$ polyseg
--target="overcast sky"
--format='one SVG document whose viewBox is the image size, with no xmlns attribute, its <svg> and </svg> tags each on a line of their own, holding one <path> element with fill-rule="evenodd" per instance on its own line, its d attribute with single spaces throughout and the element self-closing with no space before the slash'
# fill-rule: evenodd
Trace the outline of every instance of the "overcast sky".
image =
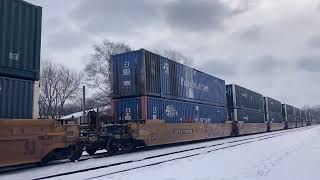
<svg viewBox="0 0 320 180">
<path fill-rule="evenodd" d="M 74 68 L 82 68 L 89 60 L 93 44 L 98 43 L 105 38 L 115 41 L 124 41 L 135 49 L 145 48 L 152 49 L 174 48 L 194 58 L 196 68 L 226 80 L 226 84 L 235 83 L 295 106 L 300 107 L 306 104 L 313 105 L 320 103 L 320 0 L 203 0 L 82 0 L 27 0 L 27 1 L 43 7 L 43 22 L 42 59 L 50 59 L 67 65 Z"/>
</svg>

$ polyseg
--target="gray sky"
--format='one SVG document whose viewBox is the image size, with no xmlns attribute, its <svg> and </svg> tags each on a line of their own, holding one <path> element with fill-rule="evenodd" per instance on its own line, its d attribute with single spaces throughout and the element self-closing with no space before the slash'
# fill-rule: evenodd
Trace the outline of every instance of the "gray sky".
<svg viewBox="0 0 320 180">
<path fill-rule="evenodd" d="M 199 69 L 226 80 L 226 83 L 235 83 L 298 107 L 307 104 L 311 105 L 320 104 L 320 0 L 203 0 L 86 0 L 27 0 L 27 1 L 43 7 L 43 22 L 42 59 L 50 59 L 62 63 L 74 68 L 83 68 L 88 61 L 92 52 L 92 45 L 99 42 L 105 38 L 116 41 L 123 41 L 136 49 L 142 48 L 153 49 L 174 48 L 195 59 L 195 66 Z"/>
</svg>

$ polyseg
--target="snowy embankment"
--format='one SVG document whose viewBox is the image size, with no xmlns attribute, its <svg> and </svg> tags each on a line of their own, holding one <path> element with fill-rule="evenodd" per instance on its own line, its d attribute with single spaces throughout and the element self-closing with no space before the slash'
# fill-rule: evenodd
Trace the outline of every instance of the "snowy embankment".
<svg viewBox="0 0 320 180">
<path fill-rule="evenodd" d="M 289 132 L 282 135 L 271 138 L 240 145 L 230 148 L 223 149 L 230 142 L 238 140 L 243 140 L 235 144 L 252 141 L 244 139 L 255 137 L 261 137 L 262 135 L 257 135 L 226 139 L 187 145 L 179 147 L 172 147 L 155 150 L 134 153 L 97 159 L 91 159 L 75 163 L 68 163 L 32 169 L 12 174 L 0 175 L 0 179 L 32 179 L 82 169 L 121 162 L 135 161 L 132 163 L 109 167 L 58 177 L 60 179 L 86 179 L 90 178 L 107 179 L 156 179 L 172 180 L 177 179 L 222 179 L 226 180 L 237 179 L 305 179 L 310 179 L 316 175 L 316 163 L 320 160 L 317 156 L 320 152 L 320 127 L 315 128 Z M 195 156 L 158 164 L 153 166 L 140 168 L 111 175 L 106 175 L 114 172 L 141 166 L 166 159 L 172 159 L 178 157 L 182 157 L 189 154 L 198 154 Z M 200 149 L 158 158 L 143 160 L 148 157 L 202 146 L 207 146 L 207 148 Z M 279 134 L 279 132 L 267 133 L 271 135 Z M 220 143 L 224 144 L 217 146 L 211 146 Z M 221 148 L 216 151 L 217 147 Z"/>
</svg>

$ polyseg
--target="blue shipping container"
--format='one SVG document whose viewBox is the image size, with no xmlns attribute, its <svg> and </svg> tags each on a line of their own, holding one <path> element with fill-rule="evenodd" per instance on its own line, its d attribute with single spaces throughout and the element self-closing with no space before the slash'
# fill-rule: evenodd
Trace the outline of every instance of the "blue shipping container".
<svg viewBox="0 0 320 180">
<path fill-rule="evenodd" d="M 156 119 L 165 120 L 166 123 L 224 123 L 227 119 L 227 108 L 217 106 L 186 102 L 174 100 L 170 100 L 161 98 L 143 96 L 143 97 L 130 98 L 120 99 L 116 99 L 113 101 L 114 111 L 115 118 L 119 120 L 149 120 Z"/>
<path fill-rule="evenodd" d="M 34 97 L 33 90 L 34 85 L 33 81 L 17 79 L 12 78 L 0 77 L 0 119 L 32 119 L 33 107 L 33 95 Z"/>
<path fill-rule="evenodd" d="M 147 51 L 143 49 L 112 56 L 112 64 L 113 88 L 114 98 L 136 97 L 141 96 L 152 96 L 178 100 L 189 101 L 200 103 L 222 106 L 226 106 L 225 81 L 210 75 L 173 61 L 156 54 Z"/>
</svg>

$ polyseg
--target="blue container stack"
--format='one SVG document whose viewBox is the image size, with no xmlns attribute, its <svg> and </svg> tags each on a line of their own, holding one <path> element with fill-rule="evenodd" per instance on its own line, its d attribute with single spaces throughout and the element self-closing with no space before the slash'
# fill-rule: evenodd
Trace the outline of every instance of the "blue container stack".
<svg viewBox="0 0 320 180">
<path fill-rule="evenodd" d="M 117 120 L 146 120 L 159 119 L 169 123 L 220 123 L 227 120 L 227 104 L 225 88 L 225 81 L 187 66 L 178 63 L 146 50 L 138 50 L 112 56 L 112 60 L 114 105 L 114 113 Z"/>
<path fill-rule="evenodd" d="M 226 86 L 228 107 L 228 111 L 229 117 L 230 120 L 239 121 L 247 123 L 264 123 L 265 121 L 263 102 L 263 97 L 262 95 L 258 93 L 240 86 L 233 84 Z"/>
</svg>

